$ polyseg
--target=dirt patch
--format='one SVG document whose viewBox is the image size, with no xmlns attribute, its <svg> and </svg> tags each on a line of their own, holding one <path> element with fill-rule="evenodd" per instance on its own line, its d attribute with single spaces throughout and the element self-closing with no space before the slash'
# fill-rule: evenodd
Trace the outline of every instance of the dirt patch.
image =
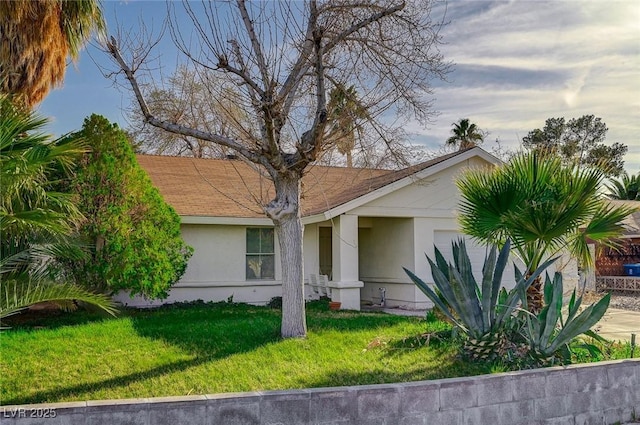
<svg viewBox="0 0 640 425">
<path fill-rule="evenodd" d="M 640 292 L 634 292 L 636 293 L 628 292 L 624 293 L 618 292 L 611 292 L 611 301 L 609 307 L 624 310 L 640 312 Z M 588 305 L 595 303 L 604 296 L 604 293 L 591 291 L 587 291 L 583 298 L 583 304 Z"/>
</svg>

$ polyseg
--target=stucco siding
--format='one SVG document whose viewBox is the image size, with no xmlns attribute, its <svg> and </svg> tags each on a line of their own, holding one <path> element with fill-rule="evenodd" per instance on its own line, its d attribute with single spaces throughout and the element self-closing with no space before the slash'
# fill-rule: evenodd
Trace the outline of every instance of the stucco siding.
<svg viewBox="0 0 640 425">
<path fill-rule="evenodd" d="M 303 242 L 304 277 L 307 282 L 310 274 L 320 273 L 320 259 L 329 256 L 331 261 L 323 260 L 324 269 L 332 268 L 332 281 L 342 283 L 365 283 L 360 295 L 364 300 L 380 302 L 380 287 L 386 288 L 388 305 L 415 308 L 429 307 L 430 303 L 405 274 L 402 268 L 406 267 L 430 282 L 430 270 L 423 253 L 433 256 L 433 246 L 437 232 L 458 233 L 455 211 L 459 201 L 459 193 L 455 185 L 455 179 L 465 169 L 471 167 L 486 167 L 490 165 L 484 158 L 473 157 L 450 166 L 429 168 L 418 172 L 412 180 L 401 179 L 341 206 L 342 212 L 331 211 L 332 221 L 311 222 L 305 226 Z M 281 268 L 278 242 L 275 240 L 275 278 L 271 280 L 246 280 L 246 225 L 238 217 L 239 222 L 219 224 L 182 224 L 182 235 L 186 242 L 195 248 L 183 278 L 174 286 L 165 302 L 186 301 L 198 299 L 220 301 L 232 296 L 234 301 L 247 302 L 259 304 L 268 302 L 272 297 L 281 295 Z M 322 238 L 324 247 L 320 253 L 321 226 L 333 227 L 330 249 L 326 248 L 326 235 Z M 149 305 L 160 304 L 141 299 L 130 300 L 127 295 L 116 298 L 131 305 Z"/>
<path fill-rule="evenodd" d="M 361 292 L 363 300 L 380 303 L 380 288 L 386 288 L 387 305 L 403 305 L 414 300 L 413 287 L 401 267 L 413 268 L 413 247 L 414 243 L 413 218 L 372 218 L 366 220 L 367 227 L 359 227 L 359 272 L 360 278 L 365 284 Z"/>
<path fill-rule="evenodd" d="M 399 280 L 404 281 L 406 276 L 401 267 L 412 267 L 413 237 L 413 219 L 383 218 L 373 218 L 371 228 L 359 228 L 360 265 L 359 270 L 362 279 L 373 278 L 386 279 L 394 281 Z"/>
<path fill-rule="evenodd" d="M 475 158 L 421 179 L 417 179 L 408 185 L 354 209 L 353 213 L 367 217 L 360 222 L 366 224 L 359 229 L 360 265 L 360 278 L 365 284 L 362 293 L 362 299 L 376 303 L 380 303 L 380 288 L 386 288 L 387 305 L 419 309 L 431 307 L 431 303 L 421 291 L 411 282 L 402 269 L 404 267 L 414 271 L 426 281 L 431 282 L 431 271 L 424 255 L 426 253 L 433 258 L 435 238 L 450 240 L 449 235 L 458 235 L 459 227 L 454 213 L 459 202 L 459 193 L 455 184 L 455 179 L 467 167 L 485 167 L 489 165 L 483 159 Z M 484 251 L 473 250 L 472 255 L 476 264 L 481 264 L 484 257 Z"/>
<path fill-rule="evenodd" d="M 407 217 L 450 218 L 457 207 L 459 200 L 459 193 L 454 181 L 467 167 L 477 167 L 489 165 L 478 157 L 465 162 L 448 168 L 422 179 L 415 179 L 408 185 L 398 189 L 354 209 L 350 213 L 362 216 Z"/>
<path fill-rule="evenodd" d="M 304 278 L 307 282 L 310 274 L 319 274 L 319 258 L 318 249 L 319 247 L 318 224 L 310 224 L 304 226 L 303 244 L 304 272 Z"/>
<path fill-rule="evenodd" d="M 274 241 L 275 259 L 275 280 L 246 280 L 246 226 L 182 224 L 181 228 L 182 235 L 186 243 L 195 249 L 182 278 L 171 288 L 168 299 L 161 301 L 151 301 L 139 296 L 132 298 L 126 293 L 119 293 L 114 299 L 130 306 L 154 306 L 167 303 L 201 300 L 210 301 L 223 301 L 232 298 L 233 301 L 260 304 L 266 303 L 275 296 L 281 296 L 281 267 L 277 236 Z"/>
<path fill-rule="evenodd" d="M 232 281 L 245 281 L 246 228 L 242 226 L 204 225 L 181 225 L 181 231 L 185 242 L 194 248 L 194 253 L 190 260 L 186 271 L 177 287 L 187 284 Z"/>
</svg>

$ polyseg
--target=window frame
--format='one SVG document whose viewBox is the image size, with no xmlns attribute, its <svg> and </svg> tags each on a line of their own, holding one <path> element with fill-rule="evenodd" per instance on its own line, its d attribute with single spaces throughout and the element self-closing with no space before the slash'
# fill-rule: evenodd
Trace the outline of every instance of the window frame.
<svg viewBox="0 0 640 425">
<path fill-rule="evenodd" d="M 245 232 L 245 280 L 249 281 L 270 280 L 275 280 L 276 269 L 275 260 L 275 229 L 272 227 L 246 227 Z M 264 258 L 270 258 L 271 270 L 267 269 L 265 274 L 264 265 Z M 252 242 L 249 240 L 251 232 L 258 231 L 258 240 Z M 258 264 L 253 267 L 250 264 L 250 258 L 254 258 L 258 257 Z M 250 252 L 250 246 L 257 247 L 257 252 Z M 264 233 L 270 234 L 265 239 Z M 266 247 L 264 241 L 268 242 Z"/>
</svg>

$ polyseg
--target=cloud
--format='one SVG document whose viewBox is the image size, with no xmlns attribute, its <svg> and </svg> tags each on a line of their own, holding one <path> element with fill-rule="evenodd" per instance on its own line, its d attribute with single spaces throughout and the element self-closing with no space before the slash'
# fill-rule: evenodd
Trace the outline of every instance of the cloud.
<svg viewBox="0 0 640 425">
<path fill-rule="evenodd" d="M 483 87 L 487 89 L 504 89 L 518 87 L 531 87 L 550 88 L 557 87 L 559 82 L 567 77 L 568 70 L 557 69 L 553 70 L 520 68 L 506 66 L 457 63 L 454 72 L 448 79 L 457 87 L 471 87 L 476 88 Z M 439 87 L 447 87 L 448 83 L 438 83 Z"/>
<path fill-rule="evenodd" d="M 441 114 L 427 130 L 415 125 L 407 128 L 416 133 L 416 140 L 432 145 L 445 142 L 453 123 L 466 116 L 490 133 L 489 141 L 498 137 L 508 147 L 516 147 L 523 136 L 532 129 L 542 127 L 548 117 L 578 117 L 585 114 L 600 116 L 609 126 L 608 142 L 622 142 L 630 147 L 626 158 L 627 168 L 636 173 L 640 167 L 640 33 L 640 3 L 633 1 L 600 2 L 579 0 L 558 2 L 528 1 L 451 1 L 446 6 L 446 16 L 451 22 L 442 32 L 445 44 L 442 48 L 445 57 L 456 62 L 455 71 L 449 76 L 450 84 L 436 84 L 434 106 Z M 434 14 L 444 15 L 445 4 L 434 9 Z"/>
</svg>

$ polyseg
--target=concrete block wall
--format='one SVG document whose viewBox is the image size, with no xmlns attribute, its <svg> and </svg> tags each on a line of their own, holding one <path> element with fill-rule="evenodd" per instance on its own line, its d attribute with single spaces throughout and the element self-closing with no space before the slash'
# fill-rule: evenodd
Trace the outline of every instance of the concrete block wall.
<svg viewBox="0 0 640 425">
<path fill-rule="evenodd" d="M 552 424 L 585 425 L 625 423 L 640 414 L 640 360 L 617 361 L 462 378 L 391 384 L 298 390 L 141 399 L 93 401 L 19 406 L 3 406 L 0 410 L 0 425 L 70 425 L 173 425 L 178 424 L 201 425 L 415 425 L 483 425 Z"/>
</svg>

